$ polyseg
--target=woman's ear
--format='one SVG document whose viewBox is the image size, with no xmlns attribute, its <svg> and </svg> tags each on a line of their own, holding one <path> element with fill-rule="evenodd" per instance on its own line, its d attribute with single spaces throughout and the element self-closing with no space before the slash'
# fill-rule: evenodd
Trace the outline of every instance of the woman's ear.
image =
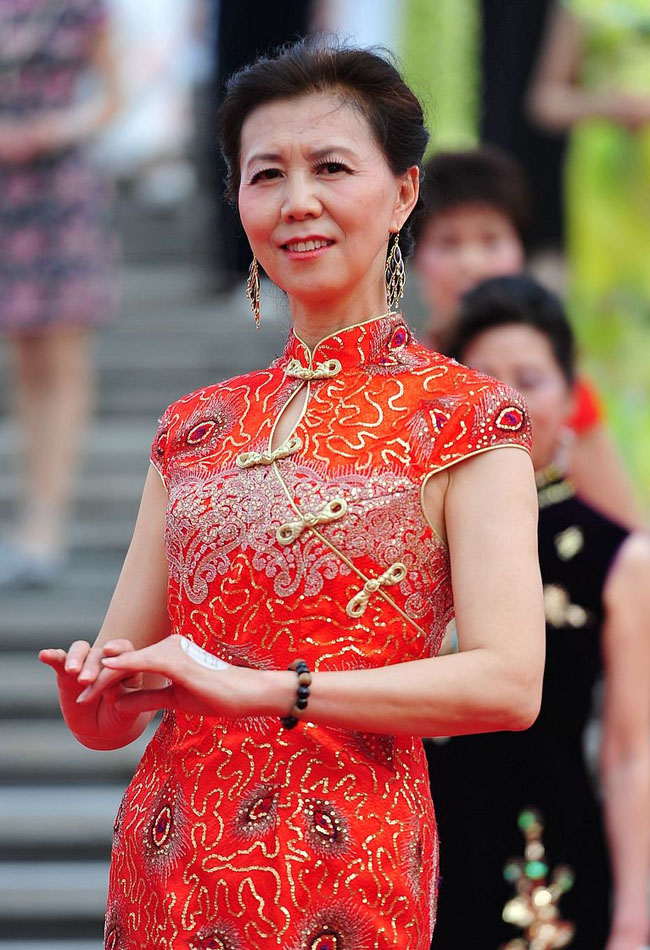
<svg viewBox="0 0 650 950">
<path fill-rule="evenodd" d="M 391 230 L 399 231 L 417 204 L 419 193 L 419 188 L 420 174 L 418 166 L 414 165 L 409 168 L 399 179 L 399 187 L 395 204 L 393 215 L 391 222 Z"/>
</svg>

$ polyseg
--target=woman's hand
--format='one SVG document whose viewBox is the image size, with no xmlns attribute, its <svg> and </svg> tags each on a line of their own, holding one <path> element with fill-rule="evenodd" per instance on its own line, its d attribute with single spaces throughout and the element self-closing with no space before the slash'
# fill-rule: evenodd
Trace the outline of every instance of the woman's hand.
<svg viewBox="0 0 650 950">
<path fill-rule="evenodd" d="M 272 674 L 223 664 L 226 668 L 220 668 L 221 662 L 180 635 L 172 635 L 144 649 L 121 652 L 119 655 L 105 656 L 101 661 L 103 669 L 92 688 L 91 697 L 106 688 L 111 689 L 115 676 L 131 676 L 135 674 L 158 674 L 171 682 L 162 689 L 140 689 L 118 695 L 112 692 L 109 699 L 121 713 L 137 714 L 147 711 L 169 708 L 196 715 L 237 717 L 248 714 L 259 714 L 265 711 L 260 703 L 263 687 L 263 678 Z M 287 708 L 290 704 L 290 684 L 293 679 L 287 678 Z"/>
<path fill-rule="evenodd" d="M 65 721 L 72 732 L 82 743 L 93 748 L 113 748 L 131 741 L 144 729 L 144 722 L 138 727 L 139 714 L 117 709 L 113 700 L 129 693 L 128 684 L 139 687 L 143 678 L 124 672 L 116 673 L 104 684 L 105 692 L 89 697 L 89 701 L 80 703 L 78 698 L 87 690 L 88 676 L 80 682 L 80 675 L 93 665 L 99 666 L 99 659 L 87 641 L 75 641 L 67 651 L 63 649 L 46 649 L 39 652 L 39 660 L 54 670 L 57 676 L 60 707 Z M 132 648 L 128 641 L 114 641 L 103 649 L 120 651 Z"/>
</svg>

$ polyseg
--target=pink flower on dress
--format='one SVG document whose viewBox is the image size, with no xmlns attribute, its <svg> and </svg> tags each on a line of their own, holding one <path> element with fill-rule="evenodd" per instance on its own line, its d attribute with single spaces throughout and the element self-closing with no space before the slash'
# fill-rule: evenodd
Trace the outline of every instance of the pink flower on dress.
<svg viewBox="0 0 650 950">
<path fill-rule="evenodd" d="M 82 23 L 80 27 L 71 26 L 66 28 L 61 28 L 52 39 L 50 47 L 54 54 L 64 59 L 76 57 L 84 52 L 88 41 L 88 34 Z"/>
<path fill-rule="evenodd" d="M 74 73 L 70 70 L 62 70 L 52 76 L 47 85 L 42 91 L 45 97 L 45 101 L 49 103 L 57 103 L 69 100 L 71 90 L 74 80 Z"/>
<path fill-rule="evenodd" d="M 41 296 L 39 288 L 33 283 L 25 281 L 14 283 L 9 289 L 2 308 L 6 311 L 9 326 L 18 326 L 32 322 L 39 315 L 41 308 Z"/>
<path fill-rule="evenodd" d="M 41 254 L 44 246 L 44 235 L 37 227 L 25 227 L 16 231 L 8 237 L 5 246 L 5 251 L 8 257 L 15 263 L 24 264 L 31 262 Z"/>
<path fill-rule="evenodd" d="M 22 205 L 27 203 L 35 198 L 34 178 L 30 175 L 18 172 L 8 174 L 4 190 L 3 201 L 5 208 Z"/>
<path fill-rule="evenodd" d="M 90 194 L 92 187 L 92 178 L 90 172 L 87 168 L 67 165 L 61 168 L 54 178 L 52 184 L 54 198 L 63 202 L 74 202 L 86 199 Z"/>
<path fill-rule="evenodd" d="M 55 304 L 57 312 L 62 316 L 72 319 L 82 315 L 92 321 L 97 315 L 97 311 L 101 309 L 102 300 L 97 283 L 97 277 L 70 277 L 60 287 Z"/>
<path fill-rule="evenodd" d="M 84 222 L 78 220 L 69 225 L 61 232 L 59 246 L 60 250 L 66 255 L 73 257 L 79 257 L 86 258 L 90 255 L 94 255 L 98 249 L 97 246 L 97 236 L 94 230 L 88 228 Z"/>
</svg>

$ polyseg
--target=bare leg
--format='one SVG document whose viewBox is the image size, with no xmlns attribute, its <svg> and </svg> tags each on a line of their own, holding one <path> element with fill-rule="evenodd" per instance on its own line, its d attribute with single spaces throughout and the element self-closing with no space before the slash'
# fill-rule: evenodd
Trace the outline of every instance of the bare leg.
<svg viewBox="0 0 650 950">
<path fill-rule="evenodd" d="M 89 333 L 86 329 L 60 327 L 38 333 L 14 337 L 16 384 L 15 389 L 17 417 L 23 440 L 24 472 L 20 482 L 23 490 L 15 540 L 30 553 L 47 554 L 62 551 L 65 544 L 65 525 L 74 484 L 80 444 L 85 432 L 92 407 L 94 378 Z"/>
</svg>

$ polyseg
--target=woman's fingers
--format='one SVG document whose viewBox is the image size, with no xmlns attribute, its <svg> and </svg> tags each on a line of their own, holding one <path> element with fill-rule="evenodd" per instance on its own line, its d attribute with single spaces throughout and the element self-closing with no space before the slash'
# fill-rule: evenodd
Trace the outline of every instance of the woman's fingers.
<svg viewBox="0 0 650 950">
<path fill-rule="evenodd" d="M 129 671 L 102 668 L 97 678 L 78 695 L 77 702 L 82 704 L 90 702 L 108 689 L 115 686 L 119 683 L 132 688 L 140 688 L 143 681 L 142 673 L 132 673 Z"/>
<path fill-rule="evenodd" d="M 139 650 L 134 650 L 112 657 L 105 657 L 101 660 L 104 668 L 123 671 L 149 673 L 158 673 L 173 679 L 175 674 L 179 671 L 184 659 L 184 655 L 179 647 L 180 637 L 176 636 L 170 636 L 164 640 Z"/>
<path fill-rule="evenodd" d="M 56 648 L 44 649 L 39 652 L 38 657 L 39 661 L 49 666 L 58 673 L 63 673 L 67 654 L 65 650 Z"/>
<path fill-rule="evenodd" d="M 67 657 L 65 663 L 65 673 L 78 673 L 81 669 L 91 648 L 87 641 L 77 640 L 72 643 L 67 652 Z"/>
<path fill-rule="evenodd" d="M 99 675 L 102 669 L 101 661 L 103 656 L 108 655 L 117 655 L 122 652 L 133 649 L 132 642 L 124 638 L 122 639 L 115 639 L 91 648 L 88 653 L 78 677 L 79 684 L 89 685 L 95 681 Z"/>
<path fill-rule="evenodd" d="M 103 653 L 102 647 L 92 647 L 88 653 L 78 675 L 78 681 L 80 685 L 87 685 L 95 681 L 101 670 L 101 660 Z"/>
<path fill-rule="evenodd" d="M 125 638 L 121 638 L 108 641 L 103 645 L 103 649 L 104 655 L 109 656 L 119 655 L 124 652 L 129 651 L 133 651 L 134 649 L 133 643 L 129 640 Z"/>
<path fill-rule="evenodd" d="M 135 715 L 142 712 L 159 710 L 173 707 L 173 685 L 159 689 L 139 690 L 124 694 L 115 699 L 115 707 L 121 714 Z"/>
</svg>

